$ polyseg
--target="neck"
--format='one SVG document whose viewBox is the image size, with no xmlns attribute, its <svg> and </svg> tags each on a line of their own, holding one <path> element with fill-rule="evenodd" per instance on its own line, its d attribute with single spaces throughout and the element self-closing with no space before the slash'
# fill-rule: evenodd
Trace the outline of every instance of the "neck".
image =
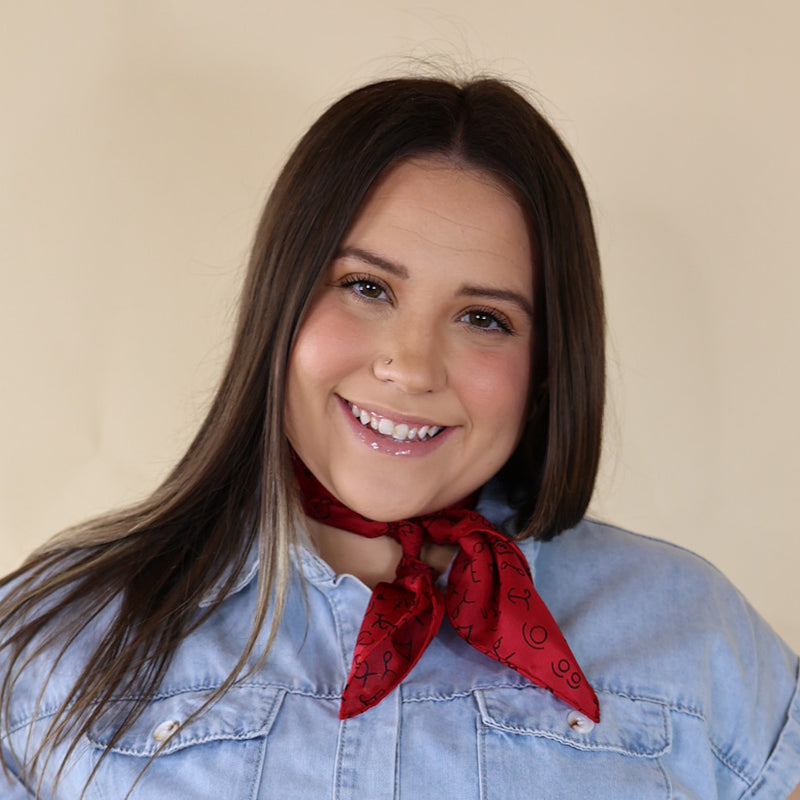
<svg viewBox="0 0 800 800">
<path fill-rule="evenodd" d="M 369 538 L 327 525 L 306 516 L 305 523 L 311 539 L 320 557 L 324 559 L 336 574 L 352 574 L 372 589 L 379 582 L 390 582 L 394 580 L 396 568 L 403 553 L 398 542 L 388 536 Z M 445 571 L 459 548 L 455 545 L 437 545 L 426 542 L 420 555 L 421 559 L 441 573 Z"/>
</svg>

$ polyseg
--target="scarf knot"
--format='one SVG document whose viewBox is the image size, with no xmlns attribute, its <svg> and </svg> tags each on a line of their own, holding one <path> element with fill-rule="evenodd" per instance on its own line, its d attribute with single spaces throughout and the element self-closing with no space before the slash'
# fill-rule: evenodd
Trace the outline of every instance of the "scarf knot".
<svg viewBox="0 0 800 800">
<path fill-rule="evenodd" d="M 474 497 L 431 515 L 389 523 L 374 522 L 352 511 L 330 494 L 304 465 L 296 459 L 296 471 L 305 513 L 311 518 L 331 526 L 371 538 L 387 535 L 399 542 L 402 552 L 394 580 L 375 585 L 356 640 L 351 670 L 344 689 L 339 714 L 341 719 L 352 717 L 377 704 L 408 675 L 436 635 L 446 615 L 458 635 L 472 647 L 545 688 L 598 723 L 599 703 L 561 632 L 533 584 L 528 564 L 519 547 L 479 514 L 469 508 Z M 435 586 L 439 572 L 420 558 L 426 540 L 439 545 L 458 545 L 444 594 Z"/>
</svg>

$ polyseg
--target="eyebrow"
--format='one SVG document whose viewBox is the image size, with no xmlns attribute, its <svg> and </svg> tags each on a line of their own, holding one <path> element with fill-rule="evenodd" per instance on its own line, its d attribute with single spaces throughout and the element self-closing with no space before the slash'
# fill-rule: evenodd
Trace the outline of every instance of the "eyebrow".
<svg viewBox="0 0 800 800">
<path fill-rule="evenodd" d="M 534 316 L 532 303 L 523 295 L 516 291 L 477 284 L 462 284 L 457 294 L 464 296 L 477 298 L 482 297 L 510 302 L 516 305 L 532 320 Z M 399 278 L 407 280 L 410 276 L 408 269 L 403 265 L 374 253 L 354 246 L 346 246 L 337 251 L 336 258 L 354 258 L 383 270 Z"/>
<path fill-rule="evenodd" d="M 403 279 L 408 279 L 410 276 L 407 268 L 399 263 L 389 260 L 369 251 L 357 247 L 349 246 L 345 246 L 338 251 L 335 258 L 351 257 L 382 269 L 394 275 Z"/>
<path fill-rule="evenodd" d="M 489 286 L 485 286 L 469 284 L 463 284 L 459 290 L 459 294 L 470 297 L 484 297 L 511 302 L 516 305 L 532 320 L 534 316 L 533 308 L 531 302 L 521 294 L 512 290 L 501 289 Z"/>
</svg>

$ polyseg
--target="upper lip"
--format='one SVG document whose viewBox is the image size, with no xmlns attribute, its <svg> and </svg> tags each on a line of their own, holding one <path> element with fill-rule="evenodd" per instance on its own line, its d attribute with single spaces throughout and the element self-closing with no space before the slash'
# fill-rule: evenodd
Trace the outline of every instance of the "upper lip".
<svg viewBox="0 0 800 800">
<path fill-rule="evenodd" d="M 441 428 L 448 427 L 447 425 L 427 419 L 408 415 L 370 403 L 364 403 L 346 398 L 340 396 L 342 400 L 350 406 L 356 405 L 359 410 L 367 411 L 368 413 L 373 414 L 378 418 L 386 418 L 397 424 L 405 424 L 411 427 L 432 426 L 436 426 Z"/>
</svg>

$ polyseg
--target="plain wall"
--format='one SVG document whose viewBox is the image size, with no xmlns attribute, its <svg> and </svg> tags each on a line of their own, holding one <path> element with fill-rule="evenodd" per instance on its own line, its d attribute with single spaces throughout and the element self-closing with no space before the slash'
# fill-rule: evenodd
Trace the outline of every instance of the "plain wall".
<svg viewBox="0 0 800 800">
<path fill-rule="evenodd" d="M 408 59 L 426 59 L 505 74 L 529 86 L 575 153 L 594 203 L 607 290 L 611 384 L 605 462 L 591 511 L 601 518 L 688 546 L 721 567 L 795 649 L 800 648 L 800 616 L 796 609 L 800 545 L 795 510 L 800 474 L 797 222 L 800 212 L 800 67 L 796 43 L 800 6 L 791 2 L 712 0 L 574 2 L 438 0 L 422 5 L 366 0 L 279 3 L 205 0 L 68 2 L 0 5 L 0 334 L 0 572 L 13 568 L 39 542 L 70 523 L 147 494 L 177 459 L 200 421 L 227 352 L 236 296 L 257 214 L 280 165 L 303 130 L 335 97 L 362 81 L 414 67 Z"/>
</svg>

